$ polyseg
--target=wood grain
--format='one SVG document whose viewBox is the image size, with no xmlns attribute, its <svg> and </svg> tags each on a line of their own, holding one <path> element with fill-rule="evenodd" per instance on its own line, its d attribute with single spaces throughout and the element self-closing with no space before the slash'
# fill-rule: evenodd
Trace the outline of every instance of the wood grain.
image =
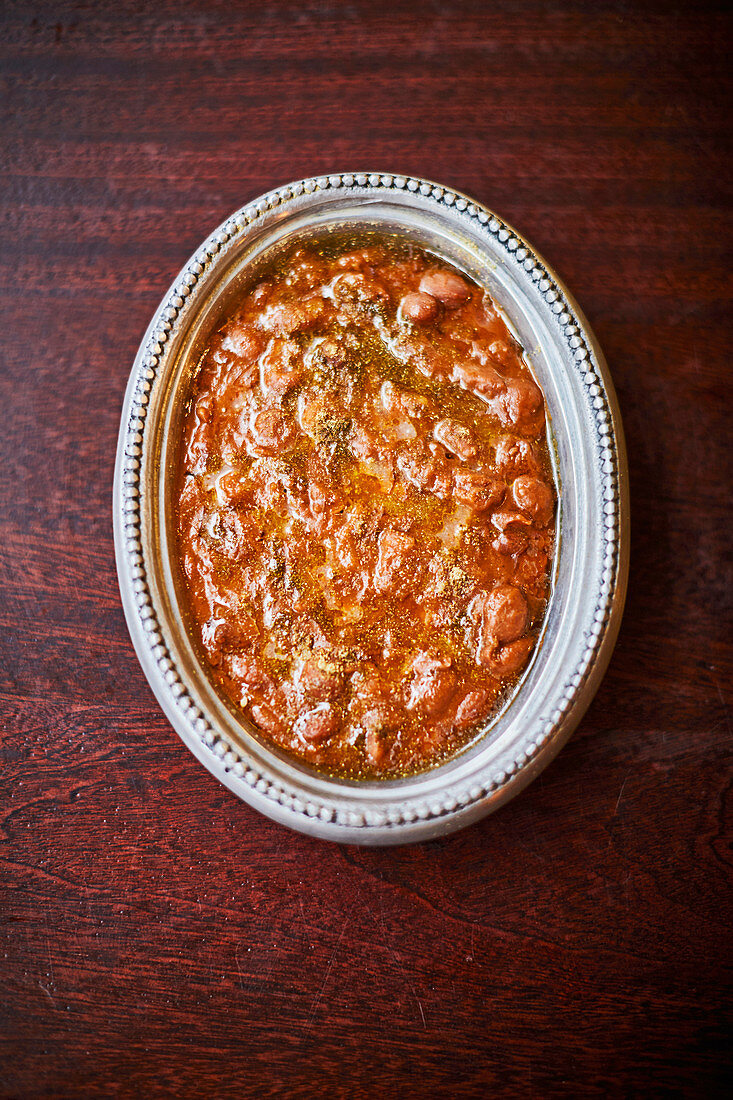
<svg viewBox="0 0 733 1100">
<path fill-rule="evenodd" d="M 731 770 L 730 325 L 730 23 L 722 7 L 668 3 L 351 3 L 94 2 L 7 0 L 0 15 L 0 399 L 4 421 L 0 439 L 0 1095 L 20 1098 L 112 1096 L 403 1097 L 722 1095 L 730 1066 L 733 774 Z M 256 815 L 213 781 L 179 742 L 150 695 L 126 632 L 116 585 L 111 530 L 111 481 L 122 394 L 139 339 L 170 280 L 211 227 L 259 192 L 302 175 L 364 167 L 426 175 L 476 195 L 525 233 L 576 293 L 604 348 L 618 388 L 628 438 L 632 487 L 633 547 L 628 607 L 611 667 L 584 722 L 562 755 L 530 789 L 491 819 L 443 841 L 388 852 L 337 847 L 292 834 Z"/>
</svg>

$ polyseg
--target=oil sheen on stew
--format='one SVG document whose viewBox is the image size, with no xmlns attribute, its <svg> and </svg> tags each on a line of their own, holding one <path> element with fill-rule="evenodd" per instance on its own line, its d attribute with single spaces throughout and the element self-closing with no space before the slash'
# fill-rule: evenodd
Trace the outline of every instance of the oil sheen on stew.
<svg viewBox="0 0 733 1100">
<path fill-rule="evenodd" d="M 548 454 L 543 396 L 491 296 L 455 268 L 403 238 L 362 235 L 357 238 L 322 238 L 292 249 L 271 265 L 239 300 L 203 355 L 186 412 L 176 504 L 180 562 L 186 581 L 195 632 L 220 688 L 268 740 L 323 771 L 353 778 L 386 777 L 420 771 L 447 759 L 472 740 L 515 683 L 535 646 L 548 595 L 556 500 Z"/>
</svg>

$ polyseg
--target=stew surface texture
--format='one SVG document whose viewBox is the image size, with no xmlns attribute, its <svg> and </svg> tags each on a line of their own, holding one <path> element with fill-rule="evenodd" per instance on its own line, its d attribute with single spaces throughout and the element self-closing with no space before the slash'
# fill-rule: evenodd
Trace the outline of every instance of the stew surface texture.
<svg viewBox="0 0 733 1100">
<path fill-rule="evenodd" d="M 448 758 L 474 738 L 520 675 L 536 643 L 548 596 L 556 500 L 548 453 L 543 396 L 493 300 L 466 276 L 403 238 L 363 236 L 349 240 L 323 238 L 292 250 L 266 270 L 211 341 L 201 361 L 186 412 L 176 504 L 180 559 L 197 636 L 221 688 L 267 738 L 321 770 L 353 778 L 386 777 L 423 770 Z"/>
</svg>

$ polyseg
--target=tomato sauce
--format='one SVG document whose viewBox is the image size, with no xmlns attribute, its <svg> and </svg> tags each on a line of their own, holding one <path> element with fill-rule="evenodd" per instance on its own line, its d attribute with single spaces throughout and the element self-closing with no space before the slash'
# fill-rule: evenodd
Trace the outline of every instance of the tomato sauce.
<svg viewBox="0 0 733 1100">
<path fill-rule="evenodd" d="M 185 414 L 176 503 L 179 551 L 197 640 L 221 689 L 266 738 L 319 769 L 354 778 L 386 777 L 420 771 L 445 760 L 473 740 L 516 682 L 534 649 L 548 598 L 556 499 L 547 446 L 544 397 L 489 293 L 446 262 L 404 238 L 364 234 L 356 238 L 319 238 L 280 257 L 241 298 L 204 353 Z"/>
</svg>

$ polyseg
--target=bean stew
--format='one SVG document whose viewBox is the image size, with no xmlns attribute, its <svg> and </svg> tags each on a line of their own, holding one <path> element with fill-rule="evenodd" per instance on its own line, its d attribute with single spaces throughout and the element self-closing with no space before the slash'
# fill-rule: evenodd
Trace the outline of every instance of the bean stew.
<svg viewBox="0 0 733 1100">
<path fill-rule="evenodd" d="M 289 248 L 242 294 L 201 358 L 185 414 L 176 505 L 179 555 L 195 636 L 221 689 L 265 738 L 320 770 L 352 778 L 387 778 L 421 771 L 448 759 L 476 737 L 516 683 L 535 646 L 549 595 L 556 497 L 549 456 L 543 395 L 492 297 L 463 273 L 406 238 L 364 233 L 357 237 L 323 237 Z"/>
</svg>

